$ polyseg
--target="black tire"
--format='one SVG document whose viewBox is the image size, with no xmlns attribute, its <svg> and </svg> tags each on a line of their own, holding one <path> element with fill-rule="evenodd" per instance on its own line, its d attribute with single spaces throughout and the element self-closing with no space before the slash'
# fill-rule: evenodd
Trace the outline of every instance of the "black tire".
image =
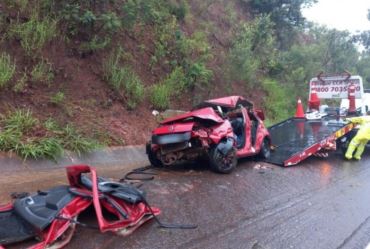
<svg viewBox="0 0 370 249">
<path fill-rule="evenodd" d="M 227 174 L 232 172 L 235 167 L 236 167 L 237 163 L 236 149 L 232 148 L 228 154 L 226 156 L 221 153 L 217 148 L 217 145 L 209 150 L 209 163 L 212 170 L 218 173 Z"/>
<path fill-rule="evenodd" d="M 263 143 L 262 143 L 259 155 L 260 158 L 264 159 L 268 159 L 270 157 L 271 153 L 270 144 L 268 139 L 266 138 L 264 138 Z"/>
<path fill-rule="evenodd" d="M 154 152 L 151 148 L 151 143 L 148 143 L 146 146 L 146 150 L 148 157 L 148 159 L 151 165 L 158 168 L 162 168 L 163 167 L 163 163 L 159 160 Z"/>
</svg>

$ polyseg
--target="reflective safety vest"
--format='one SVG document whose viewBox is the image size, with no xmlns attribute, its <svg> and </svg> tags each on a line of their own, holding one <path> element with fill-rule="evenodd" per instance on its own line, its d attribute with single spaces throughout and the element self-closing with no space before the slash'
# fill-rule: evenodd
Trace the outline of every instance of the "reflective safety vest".
<svg viewBox="0 0 370 249">
<path fill-rule="evenodd" d="M 360 126 L 356 136 L 359 139 L 363 139 L 370 140 L 370 116 L 361 116 L 363 117 L 358 117 L 348 118 L 352 123 L 359 124 Z"/>
</svg>

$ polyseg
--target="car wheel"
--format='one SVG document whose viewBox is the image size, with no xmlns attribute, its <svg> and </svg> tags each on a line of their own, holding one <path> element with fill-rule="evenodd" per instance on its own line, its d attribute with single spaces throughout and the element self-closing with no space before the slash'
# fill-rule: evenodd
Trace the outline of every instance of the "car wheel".
<svg viewBox="0 0 370 249">
<path fill-rule="evenodd" d="M 151 143 L 148 143 L 146 146 L 146 150 L 148 157 L 148 159 L 151 165 L 155 167 L 159 167 L 157 168 L 163 167 L 163 163 L 158 159 L 155 153 L 152 149 L 151 147 Z"/>
<path fill-rule="evenodd" d="M 266 159 L 269 158 L 271 153 L 270 146 L 269 142 L 267 138 L 266 137 L 263 141 L 259 155 L 262 159 Z"/>
<path fill-rule="evenodd" d="M 216 147 L 211 148 L 209 152 L 209 161 L 211 169 L 218 173 L 228 174 L 229 173 L 235 168 L 237 164 L 236 149 L 232 148 L 226 155 L 222 154 L 220 150 Z"/>
</svg>

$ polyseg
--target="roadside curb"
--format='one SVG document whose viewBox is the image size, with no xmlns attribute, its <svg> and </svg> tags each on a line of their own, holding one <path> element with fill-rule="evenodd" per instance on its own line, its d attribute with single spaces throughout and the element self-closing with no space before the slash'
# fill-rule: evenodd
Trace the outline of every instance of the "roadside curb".
<svg viewBox="0 0 370 249">
<path fill-rule="evenodd" d="M 2 173 L 12 172 L 27 171 L 60 169 L 70 165 L 85 164 L 98 168 L 102 168 L 115 166 L 119 166 L 123 168 L 133 168 L 149 164 L 145 152 L 145 145 L 140 145 L 137 146 L 110 147 L 79 156 L 77 154 L 66 151 L 65 155 L 57 160 L 57 162 L 45 159 L 39 160 L 28 160 L 24 161 L 13 153 L 0 153 L 0 168 Z"/>
</svg>

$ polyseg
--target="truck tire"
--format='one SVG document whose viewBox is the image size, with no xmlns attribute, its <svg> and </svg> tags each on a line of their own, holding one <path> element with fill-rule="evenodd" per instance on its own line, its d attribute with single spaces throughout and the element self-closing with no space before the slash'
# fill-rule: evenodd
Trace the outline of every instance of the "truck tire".
<svg viewBox="0 0 370 249">
<path fill-rule="evenodd" d="M 163 167 L 163 163 L 158 159 L 155 153 L 151 148 L 151 143 L 148 143 L 146 146 L 146 152 L 148 156 L 148 159 L 151 165 L 158 168 L 162 168 Z"/>
<path fill-rule="evenodd" d="M 218 173 L 227 174 L 232 172 L 236 166 L 237 165 L 237 161 L 236 150 L 234 147 L 225 155 L 215 146 L 209 150 L 209 163 L 212 170 Z"/>
<path fill-rule="evenodd" d="M 270 148 L 270 144 L 268 138 L 264 138 L 263 142 L 262 143 L 259 155 L 260 158 L 264 159 L 268 159 L 270 156 L 271 152 Z"/>
</svg>

